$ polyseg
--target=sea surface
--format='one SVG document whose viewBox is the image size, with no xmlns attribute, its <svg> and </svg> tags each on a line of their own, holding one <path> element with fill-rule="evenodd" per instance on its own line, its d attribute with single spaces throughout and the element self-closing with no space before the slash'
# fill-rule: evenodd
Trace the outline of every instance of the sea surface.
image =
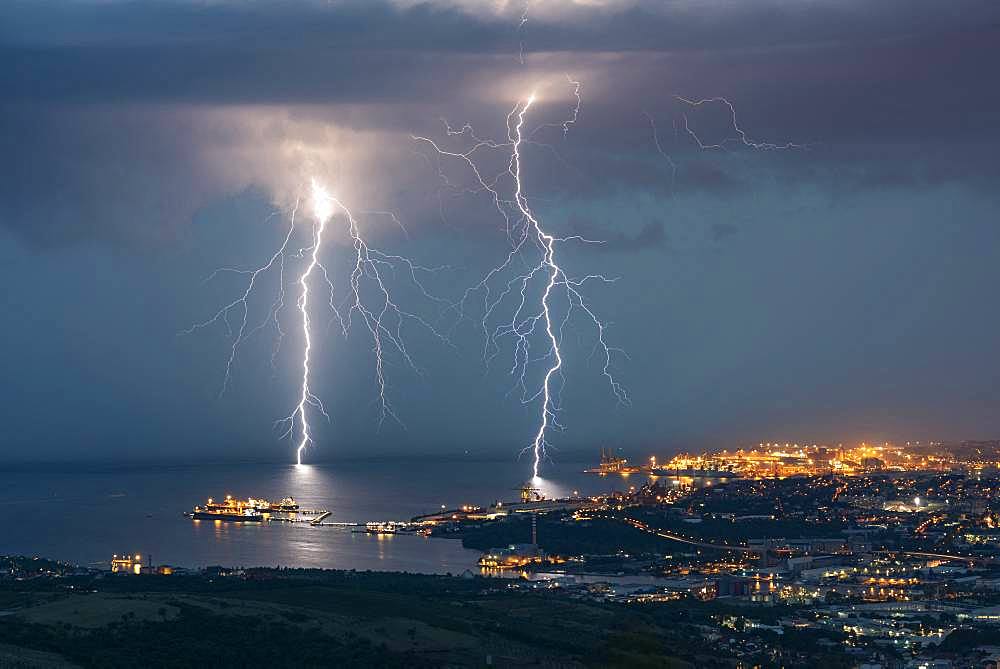
<svg viewBox="0 0 1000 669">
<path fill-rule="evenodd" d="M 155 563 L 193 568 L 211 565 L 238 566 L 279 566 L 456 574 L 475 567 L 480 552 L 463 548 L 459 540 L 428 538 L 411 535 L 374 536 L 338 527 L 313 527 L 305 523 L 233 523 L 195 522 L 182 514 L 209 497 L 263 497 L 274 500 L 291 495 L 305 509 L 330 509 L 332 522 L 365 522 L 375 520 L 407 520 L 417 515 L 467 504 L 487 505 L 497 500 L 517 500 L 529 466 L 524 462 L 454 462 L 402 459 L 294 466 L 281 464 L 115 465 L 55 465 L 0 468 L 0 511 L 3 515 L 0 554 L 36 555 L 88 566 L 106 565 L 113 553 L 141 553 Z M 603 492 L 628 485 L 626 479 L 583 474 L 586 462 L 548 464 L 538 485 L 546 497 Z"/>
</svg>

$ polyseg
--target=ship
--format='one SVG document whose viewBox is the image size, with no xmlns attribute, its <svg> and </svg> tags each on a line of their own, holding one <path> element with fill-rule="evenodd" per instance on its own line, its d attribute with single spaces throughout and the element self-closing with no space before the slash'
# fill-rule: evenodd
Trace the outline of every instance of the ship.
<svg viewBox="0 0 1000 669">
<path fill-rule="evenodd" d="M 263 498 L 251 498 L 246 499 L 245 505 L 253 508 L 262 513 L 285 513 L 294 514 L 300 512 L 300 506 L 293 498 L 287 497 L 278 502 L 272 502 Z"/>
<path fill-rule="evenodd" d="M 642 471 L 642 467 L 632 466 L 628 465 L 628 461 L 624 458 L 616 456 L 612 448 L 601 448 L 601 458 L 599 466 L 585 470 L 585 473 L 592 473 L 599 474 L 603 476 L 610 474 L 621 474 L 625 475 Z"/>
<path fill-rule="evenodd" d="M 194 510 L 217 511 L 222 512 L 231 508 L 231 496 L 227 496 L 223 502 L 216 502 L 213 498 L 209 498 L 204 506 L 196 506 Z"/>
<path fill-rule="evenodd" d="M 197 506 L 191 514 L 192 518 L 198 520 L 207 520 L 237 522 L 263 522 L 265 519 L 264 515 L 249 508 L 239 511 L 212 510 Z"/>
<path fill-rule="evenodd" d="M 196 506 L 190 514 L 193 519 L 200 520 L 226 521 L 233 522 L 263 522 L 266 518 L 258 507 L 259 500 L 251 500 L 243 501 L 235 499 L 228 494 L 222 502 L 216 502 L 213 498 L 209 498 L 204 506 Z"/>
<path fill-rule="evenodd" d="M 409 523 L 397 521 L 375 521 L 366 523 L 364 532 L 369 534 L 382 535 L 387 535 L 396 534 L 401 531 L 409 528 Z"/>
<path fill-rule="evenodd" d="M 221 502 L 209 497 L 204 505 L 196 506 L 193 511 L 187 514 L 196 519 L 204 519 L 249 522 L 275 521 L 292 522 L 310 522 L 310 517 L 324 519 L 330 513 L 322 510 L 304 510 L 293 497 L 286 497 L 275 503 L 264 498 L 249 498 L 242 500 L 228 495 Z"/>
<path fill-rule="evenodd" d="M 259 510 L 265 511 L 263 510 L 291 513 L 295 513 L 300 511 L 300 505 L 291 497 L 287 497 L 276 503 L 267 503 L 267 508 Z"/>
</svg>

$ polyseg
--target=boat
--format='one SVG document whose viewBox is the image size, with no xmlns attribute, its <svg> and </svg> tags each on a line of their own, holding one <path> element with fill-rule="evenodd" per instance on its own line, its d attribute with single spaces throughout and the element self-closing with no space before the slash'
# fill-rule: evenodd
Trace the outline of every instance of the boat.
<svg viewBox="0 0 1000 669">
<path fill-rule="evenodd" d="M 196 511 L 200 509 L 205 511 L 220 512 L 228 512 L 240 507 L 242 503 L 237 500 L 235 500 L 228 494 L 222 502 L 216 502 L 213 498 L 209 498 L 204 506 L 195 506 Z"/>
<path fill-rule="evenodd" d="M 292 513 L 300 511 L 300 505 L 291 497 L 286 497 L 279 502 L 270 504 L 270 511 L 288 512 Z"/>
<path fill-rule="evenodd" d="M 377 522 L 370 522 L 366 523 L 364 532 L 369 534 L 382 535 L 396 534 L 400 531 L 408 528 L 409 524 L 404 522 L 396 521 L 381 521 Z"/>
<path fill-rule="evenodd" d="M 196 519 L 204 519 L 249 522 L 259 522 L 273 520 L 289 522 L 305 522 L 304 518 L 311 516 L 320 516 L 324 519 L 330 513 L 320 510 L 303 510 L 293 497 L 286 497 L 277 502 L 272 502 L 264 498 L 237 499 L 227 494 L 221 502 L 209 497 L 204 506 L 196 506 L 189 515 Z"/>
<path fill-rule="evenodd" d="M 241 511 L 232 511 L 216 510 L 200 507 L 196 507 L 191 516 L 193 519 L 200 520 L 227 521 L 232 522 L 263 522 L 265 519 L 264 515 L 252 509 L 245 509 Z"/>
<path fill-rule="evenodd" d="M 266 519 L 255 500 L 241 501 L 227 495 L 222 502 L 216 502 L 213 498 L 209 498 L 204 506 L 196 506 L 190 515 L 193 519 L 200 520 L 226 521 L 233 522 L 262 522 Z"/>
<path fill-rule="evenodd" d="M 300 512 L 300 506 L 292 497 L 285 497 L 279 502 L 272 502 L 263 498 L 250 498 L 244 503 L 248 506 L 253 508 L 262 513 L 289 513 L 294 514 Z"/>
<path fill-rule="evenodd" d="M 599 466 L 586 469 L 584 473 L 592 473 L 604 476 L 611 474 L 617 474 L 626 475 L 634 473 L 638 473 L 643 469 L 633 465 L 628 465 L 628 461 L 624 458 L 615 455 L 614 450 L 610 448 L 601 448 L 601 457 Z"/>
</svg>

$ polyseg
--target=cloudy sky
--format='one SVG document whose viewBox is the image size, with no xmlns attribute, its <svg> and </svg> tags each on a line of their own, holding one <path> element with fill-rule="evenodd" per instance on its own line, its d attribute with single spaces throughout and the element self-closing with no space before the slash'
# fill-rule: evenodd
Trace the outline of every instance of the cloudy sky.
<svg viewBox="0 0 1000 669">
<path fill-rule="evenodd" d="M 529 2 L 375 0 L 9 0 L 0 5 L 0 248 L 5 344 L 0 350 L 0 460 L 191 457 L 288 459 L 295 447 L 279 439 L 272 422 L 294 408 L 303 348 L 292 283 L 303 259 L 287 257 L 285 338 L 274 356 L 275 328 L 263 327 L 239 349 L 225 395 L 219 396 L 232 343 L 223 323 L 178 336 L 243 293 L 246 275 L 225 273 L 206 281 L 218 267 L 253 268 L 267 262 L 289 228 L 291 209 L 316 177 L 352 209 L 371 245 L 441 271 L 423 275 L 430 301 L 397 273 L 393 294 L 448 341 L 410 320 L 403 329 L 418 372 L 390 351 L 386 357 L 387 394 L 402 424 L 380 421 L 371 337 L 357 326 L 345 338 L 318 303 L 312 384 L 331 415 L 315 420 L 315 459 L 402 453 L 464 453 L 512 457 L 535 436 L 539 402 L 521 403 L 509 339 L 486 365 L 479 300 L 468 301 L 464 319 L 445 303 L 457 301 L 511 250 L 503 218 L 460 160 L 438 156 L 422 136 L 453 152 L 472 148 L 472 133 L 450 134 L 469 122 L 478 137 L 505 143 L 507 113 L 536 91 L 525 125 L 533 134 L 522 155 L 524 191 L 539 220 L 555 234 L 603 240 L 603 245 L 561 243 L 557 258 L 571 278 L 603 273 L 617 281 L 585 285 L 586 304 L 604 320 L 615 373 L 632 404 L 617 403 L 594 353 L 595 330 L 578 309 L 565 326 L 561 431 L 550 436 L 556 459 L 612 444 L 632 453 L 791 440 L 996 438 L 1000 433 L 1000 315 L 995 294 L 1000 282 L 1000 99 L 992 63 L 1000 62 L 1000 5 L 992 1 L 716 0 L 537 0 Z M 337 288 L 345 285 L 352 261 L 342 217 L 334 217 L 322 258 Z M 265 323 L 281 279 L 269 271 L 248 303 L 250 324 Z M 795 146 L 777 151 L 743 145 L 725 105 L 682 102 L 721 96 L 732 102 L 748 142 Z M 486 175 L 502 174 L 510 151 L 501 145 L 475 153 Z M 546 361 L 533 358 L 525 376 L 529 393 L 540 384 Z M 293 249 L 308 247 L 308 229 L 299 225 Z"/>
</svg>

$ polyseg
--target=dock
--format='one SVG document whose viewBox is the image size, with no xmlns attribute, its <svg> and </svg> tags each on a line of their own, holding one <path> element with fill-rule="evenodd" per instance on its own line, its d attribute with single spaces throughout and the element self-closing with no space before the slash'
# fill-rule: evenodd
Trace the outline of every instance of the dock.
<svg viewBox="0 0 1000 669">
<path fill-rule="evenodd" d="M 324 511 L 322 514 L 308 521 L 311 526 L 316 526 L 320 525 L 323 520 L 331 515 L 332 511 Z"/>
</svg>

